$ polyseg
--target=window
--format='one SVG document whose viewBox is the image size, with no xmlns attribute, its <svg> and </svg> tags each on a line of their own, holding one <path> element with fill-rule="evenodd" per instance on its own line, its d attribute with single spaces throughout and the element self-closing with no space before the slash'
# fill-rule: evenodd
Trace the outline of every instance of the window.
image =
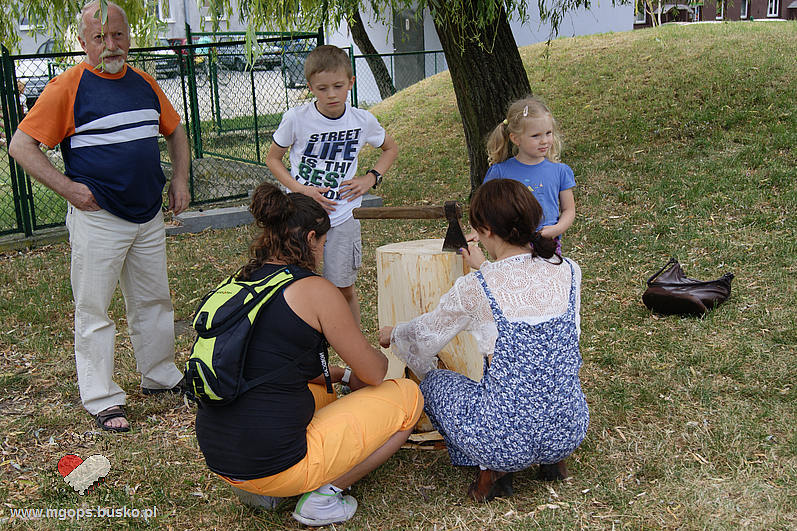
<svg viewBox="0 0 797 531">
<path fill-rule="evenodd" d="M 171 11 L 170 0 L 157 0 L 158 13 L 158 17 L 160 21 L 167 22 L 175 22 L 174 18 L 171 15 Z"/>
<path fill-rule="evenodd" d="M 698 5 L 693 7 L 693 20 L 694 22 L 701 21 L 702 19 L 702 6 Z"/>
<path fill-rule="evenodd" d="M 779 0 L 768 0 L 767 15 L 769 17 L 778 17 L 779 13 Z"/>
<path fill-rule="evenodd" d="M 53 39 L 49 39 L 38 47 L 36 52 L 38 55 L 52 53 L 55 51 L 55 43 Z"/>
<path fill-rule="evenodd" d="M 743 19 L 749 18 L 748 17 L 750 0 L 741 0 L 740 13 L 740 18 Z"/>
<path fill-rule="evenodd" d="M 718 20 L 720 20 L 724 19 L 725 4 L 725 0 L 718 1 L 716 18 Z"/>
<path fill-rule="evenodd" d="M 200 6 L 200 14 L 203 20 L 207 22 L 212 22 L 213 18 L 212 13 L 213 6 L 211 0 L 202 0 Z M 218 14 L 218 20 L 220 21 L 225 20 L 224 15 Z"/>
<path fill-rule="evenodd" d="M 644 24 L 646 21 L 646 15 L 644 2 L 638 2 L 636 5 L 636 9 L 634 23 L 637 24 Z"/>
</svg>

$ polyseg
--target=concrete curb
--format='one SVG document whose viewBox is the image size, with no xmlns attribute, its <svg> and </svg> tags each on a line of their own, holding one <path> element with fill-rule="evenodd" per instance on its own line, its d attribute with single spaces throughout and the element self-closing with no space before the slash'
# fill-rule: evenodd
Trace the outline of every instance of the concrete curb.
<svg viewBox="0 0 797 531">
<path fill-rule="evenodd" d="M 237 206 L 185 212 L 175 217 L 179 225 L 166 224 L 166 232 L 167 236 L 189 233 L 196 233 L 208 229 L 222 229 L 251 224 L 254 220 L 248 210 L 248 206 Z M 0 253 L 38 247 L 45 245 L 57 243 L 68 239 L 68 234 L 65 225 L 39 231 L 30 238 L 16 235 L 0 239 Z M 383 201 L 381 197 L 368 194 L 363 197 L 362 206 L 372 207 L 383 206 Z"/>
<path fill-rule="evenodd" d="M 168 236 L 186 233 L 196 233 L 208 229 L 217 229 L 230 228 L 250 224 L 253 220 L 247 206 L 239 206 L 237 207 L 228 207 L 199 211 L 190 211 L 179 214 L 174 218 L 180 225 L 167 225 L 166 230 Z"/>
<path fill-rule="evenodd" d="M 59 243 L 68 239 L 68 232 L 65 226 L 61 226 L 45 229 L 38 231 L 31 237 L 26 237 L 23 235 L 13 235 L 0 238 L 0 253 L 30 249 L 40 247 L 47 245 Z"/>
</svg>

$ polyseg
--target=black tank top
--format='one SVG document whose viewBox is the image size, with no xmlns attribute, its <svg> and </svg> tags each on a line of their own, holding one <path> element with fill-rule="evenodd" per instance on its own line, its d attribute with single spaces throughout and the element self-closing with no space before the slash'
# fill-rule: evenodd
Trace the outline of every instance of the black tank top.
<svg viewBox="0 0 797 531">
<path fill-rule="evenodd" d="M 243 376 L 248 380 L 270 372 L 274 378 L 248 391 L 231 404 L 224 406 L 209 406 L 198 409 L 196 421 L 197 440 L 209 468 L 214 472 L 235 479 L 254 479 L 270 476 L 286 470 L 306 456 L 306 428 L 314 414 L 314 399 L 306 383 L 323 372 L 318 352 L 323 348 L 324 338 L 320 333 L 298 317 L 288 305 L 281 290 L 260 313 L 250 342 Z M 267 265 L 252 274 L 252 280 L 260 279 L 284 266 Z M 297 266 L 288 266 L 298 280 L 314 274 Z"/>
</svg>

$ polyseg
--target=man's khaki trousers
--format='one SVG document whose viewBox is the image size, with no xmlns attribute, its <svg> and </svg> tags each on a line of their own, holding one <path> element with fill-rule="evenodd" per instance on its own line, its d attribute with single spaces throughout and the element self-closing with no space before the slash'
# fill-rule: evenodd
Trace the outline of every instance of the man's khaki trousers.
<svg viewBox="0 0 797 531">
<path fill-rule="evenodd" d="M 149 388 L 172 388 L 183 376 L 174 364 L 174 334 L 173 311 L 167 278 L 164 223 L 161 211 L 151 220 L 141 224 L 131 223 L 103 210 L 87 212 L 69 205 L 66 221 L 71 243 L 71 281 L 75 306 L 75 355 L 80 395 L 84 407 L 93 415 L 111 406 L 125 404 L 125 392 L 113 381 L 116 326 L 107 313 L 115 288 L 119 284 L 125 301 L 129 333 L 141 379 L 141 386 Z"/>
</svg>

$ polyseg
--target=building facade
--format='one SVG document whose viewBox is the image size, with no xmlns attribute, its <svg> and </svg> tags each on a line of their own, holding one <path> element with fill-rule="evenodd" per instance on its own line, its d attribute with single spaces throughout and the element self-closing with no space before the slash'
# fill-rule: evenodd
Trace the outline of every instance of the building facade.
<svg viewBox="0 0 797 531">
<path fill-rule="evenodd" d="M 677 3 L 672 1 L 654 4 L 653 16 L 659 19 L 661 23 L 676 22 L 740 21 L 747 20 L 797 20 L 797 0 L 706 0 L 702 1 Z M 638 1 L 634 17 L 634 28 L 637 29 L 651 26 L 651 14 L 646 11 L 643 3 Z"/>
<path fill-rule="evenodd" d="M 786 19 L 797 20 L 797 3 L 793 0 L 738 0 L 732 1 L 706 0 L 702 8 L 703 20 L 752 20 L 775 19 Z"/>
<path fill-rule="evenodd" d="M 390 71 L 395 72 L 394 81 L 396 88 L 400 89 L 447 68 L 441 49 L 442 47 L 431 16 L 426 9 L 419 15 L 414 9 L 393 14 L 386 23 L 379 21 L 373 12 L 362 11 L 361 15 L 372 43 L 379 54 L 398 54 L 425 50 L 439 52 L 420 55 L 383 57 Z M 528 2 L 528 20 L 509 20 L 516 43 L 520 47 L 561 37 L 569 37 L 609 32 L 629 31 L 633 28 L 633 4 L 615 5 L 611 2 L 598 2 L 593 0 L 591 9 L 579 9 L 567 14 L 560 24 L 558 34 L 553 34 L 549 24 L 540 20 L 539 12 L 536 2 Z M 369 103 L 380 101 L 379 92 L 370 70 L 362 60 L 355 60 L 358 89 L 358 101 Z M 343 26 L 332 31 L 327 31 L 326 42 L 351 49 L 356 57 L 362 53 L 353 41 L 347 26 Z"/>
</svg>

